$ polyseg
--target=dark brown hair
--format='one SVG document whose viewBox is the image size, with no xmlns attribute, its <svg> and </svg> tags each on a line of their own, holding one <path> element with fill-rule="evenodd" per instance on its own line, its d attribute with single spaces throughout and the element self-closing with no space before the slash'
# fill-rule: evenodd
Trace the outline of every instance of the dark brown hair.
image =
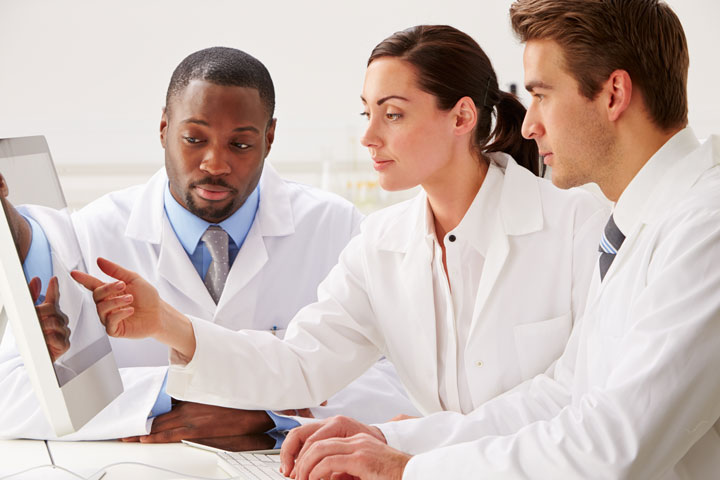
<svg viewBox="0 0 720 480">
<path fill-rule="evenodd" d="M 395 33 L 378 44 L 371 53 L 368 64 L 381 57 L 396 57 L 410 63 L 415 69 L 419 87 L 437 98 L 438 109 L 451 110 L 462 97 L 471 97 L 478 111 L 478 120 L 475 128 L 473 143 L 479 154 L 500 151 L 510 154 L 518 163 L 537 175 L 539 171 L 539 157 L 536 142 L 522 138 L 521 129 L 526 110 L 515 96 L 498 88 L 497 78 L 489 59 L 479 45 L 468 35 L 450 26 L 438 25 L 420 25 Z M 495 128 L 491 131 L 493 113 L 497 116 Z"/>
<path fill-rule="evenodd" d="M 581 94 L 593 100 L 612 72 L 619 69 L 627 71 L 635 87 L 639 89 L 651 117 L 656 125 L 665 130 L 687 125 L 687 78 L 689 63 L 687 41 L 680 21 L 668 5 L 657 0 L 516 0 L 510 8 L 512 27 L 522 42 L 547 39 L 557 42 L 563 50 L 567 71 L 579 82 Z"/>
</svg>

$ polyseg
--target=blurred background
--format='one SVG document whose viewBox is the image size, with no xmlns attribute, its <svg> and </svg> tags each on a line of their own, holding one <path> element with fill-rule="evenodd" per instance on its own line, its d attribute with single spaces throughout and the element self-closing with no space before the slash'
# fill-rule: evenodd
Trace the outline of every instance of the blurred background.
<svg viewBox="0 0 720 480">
<path fill-rule="evenodd" d="M 522 100 L 529 100 L 523 89 L 522 47 L 510 32 L 508 10 L 511 0 L 440 1 L 422 0 L 364 0 L 356 3 L 324 0 L 251 2 L 243 0 L 127 0 L 123 2 L 96 0 L 0 0 L 0 138 L 30 135 L 46 135 L 70 205 L 77 208 L 109 191 L 146 181 L 164 162 L 159 139 L 159 123 L 167 85 L 174 67 L 189 53 L 206 47 L 220 45 L 239 48 L 259 58 L 268 67 L 276 87 L 278 124 L 276 138 L 269 161 L 287 178 L 329 189 L 353 201 L 365 213 L 415 194 L 411 192 L 386 193 L 379 188 L 367 152 L 359 143 L 365 125 L 360 98 L 366 60 L 375 44 L 394 32 L 421 23 L 450 24 L 474 36 L 493 61 L 501 86 L 508 90 L 516 83 Z M 690 122 L 699 138 L 720 132 L 720 67 L 716 57 L 720 39 L 720 3 L 715 0 L 668 0 L 684 25 L 690 48 L 691 65 L 689 78 Z"/>
</svg>

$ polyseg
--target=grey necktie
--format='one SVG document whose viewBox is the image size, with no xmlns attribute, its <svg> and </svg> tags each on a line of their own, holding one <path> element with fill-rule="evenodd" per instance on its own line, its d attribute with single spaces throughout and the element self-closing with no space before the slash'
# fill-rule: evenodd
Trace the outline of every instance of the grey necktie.
<svg viewBox="0 0 720 480">
<path fill-rule="evenodd" d="M 220 226 L 210 226 L 201 237 L 212 258 L 211 264 L 204 279 L 204 283 L 216 304 L 217 304 L 225 285 L 229 270 L 228 235 Z"/>
<path fill-rule="evenodd" d="M 599 265 L 601 280 L 602 281 L 610 266 L 614 260 L 618 251 L 625 239 L 625 237 L 615 223 L 612 214 L 604 229 L 599 248 L 600 253 Z"/>
</svg>

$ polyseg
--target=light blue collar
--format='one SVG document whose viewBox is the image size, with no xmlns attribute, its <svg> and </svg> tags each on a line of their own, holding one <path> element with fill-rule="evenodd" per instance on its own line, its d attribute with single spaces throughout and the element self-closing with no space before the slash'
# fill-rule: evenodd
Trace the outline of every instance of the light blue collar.
<svg viewBox="0 0 720 480">
<path fill-rule="evenodd" d="M 172 227 L 188 255 L 193 255 L 204 233 L 210 225 L 218 225 L 224 229 L 238 248 L 242 245 L 253 223 L 259 204 L 260 186 L 256 188 L 241 207 L 227 219 L 217 224 L 212 224 L 198 217 L 180 205 L 170 192 L 169 183 L 165 185 L 164 198 L 165 211 Z"/>
</svg>

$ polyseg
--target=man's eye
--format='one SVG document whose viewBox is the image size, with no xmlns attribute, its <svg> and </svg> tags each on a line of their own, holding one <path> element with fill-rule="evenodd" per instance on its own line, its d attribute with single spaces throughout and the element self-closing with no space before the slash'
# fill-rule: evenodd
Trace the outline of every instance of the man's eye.
<svg viewBox="0 0 720 480">
<path fill-rule="evenodd" d="M 231 145 L 238 149 L 243 150 L 250 148 L 250 145 L 248 144 L 237 142 L 233 142 Z"/>
<path fill-rule="evenodd" d="M 183 136 L 184 141 L 190 144 L 196 144 L 201 142 L 201 140 L 195 137 Z"/>
</svg>

